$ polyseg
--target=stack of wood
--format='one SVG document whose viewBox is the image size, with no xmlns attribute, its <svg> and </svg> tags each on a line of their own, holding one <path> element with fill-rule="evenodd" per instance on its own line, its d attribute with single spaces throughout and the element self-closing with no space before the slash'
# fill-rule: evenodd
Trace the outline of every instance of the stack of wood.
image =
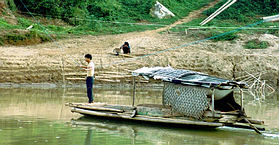
<svg viewBox="0 0 279 145">
<path fill-rule="evenodd" d="M 236 78 L 236 80 L 241 80 L 243 82 L 247 82 L 247 83 L 249 86 L 248 92 L 254 97 L 254 100 L 263 100 L 268 96 L 275 92 L 275 89 L 273 87 L 266 83 L 266 80 L 262 80 L 262 75 L 265 74 L 260 72 L 253 74 L 247 72 L 246 71 L 247 75 L 240 77 Z"/>
</svg>

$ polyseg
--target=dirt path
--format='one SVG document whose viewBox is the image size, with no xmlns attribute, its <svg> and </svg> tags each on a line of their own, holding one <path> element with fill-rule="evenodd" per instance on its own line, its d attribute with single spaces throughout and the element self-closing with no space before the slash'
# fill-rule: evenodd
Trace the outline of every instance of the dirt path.
<svg viewBox="0 0 279 145">
<path fill-rule="evenodd" d="M 210 4 L 205 6 L 200 9 L 190 12 L 188 16 L 183 18 L 168 26 L 154 30 L 152 31 L 157 32 L 165 31 L 174 27 L 178 25 L 192 21 L 194 19 L 199 17 L 200 15 L 201 17 L 201 13 L 206 10 L 213 7 L 214 6 L 219 2 L 222 0 L 216 0 L 210 3 Z"/>
<path fill-rule="evenodd" d="M 222 0 L 216 0 L 203 7 L 197 10 L 190 12 L 189 15 L 175 22 L 174 23 L 164 27 L 153 30 L 149 30 L 142 32 L 136 32 L 136 34 L 134 35 L 155 35 L 159 32 L 165 31 L 170 29 L 178 25 L 192 21 L 194 19 L 199 17 L 200 15 L 201 17 L 202 12 L 210 8 L 215 7 L 213 6 L 217 4 L 217 3 L 221 1 Z M 133 37 L 135 32 L 131 32 L 133 33 L 127 33 Z"/>
</svg>

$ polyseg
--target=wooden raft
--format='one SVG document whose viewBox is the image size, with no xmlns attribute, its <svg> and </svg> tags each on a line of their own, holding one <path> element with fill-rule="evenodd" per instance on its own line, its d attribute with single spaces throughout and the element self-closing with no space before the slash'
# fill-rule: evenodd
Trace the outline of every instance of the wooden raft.
<svg viewBox="0 0 279 145">
<path fill-rule="evenodd" d="M 206 112 L 204 120 L 195 120 L 184 117 L 178 114 L 174 114 L 170 115 L 171 111 L 169 107 L 162 107 L 162 105 L 150 104 L 140 105 L 136 107 L 125 105 L 110 105 L 103 103 L 95 103 L 91 104 L 81 103 L 67 103 L 66 106 L 72 107 L 71 111 L 77 113 L 85 115 L 110 118 L 116 118 L 120 119 L 129 120 L 158 123 L 171 124 L 186 126 L 208 127 L 213 128 L 224 126 L 228 126 L 232 127 L 241 128 L 252 129 L 246 122 L 241 123 L 241 122 L 236 123 L 237 117 L 239 114 L 236 112 L 220 112 L 216 111 L 213 118 L 211 112 L 211 111 Z M 248 119 L 253 124 L 262 125 L 263 121 Z M 162 111 L 158 114 L 154 113 L 150 110 L 154 110 L 154 112 L 158 112 L 158 109 Z M 258 130 L 265 130 L 261 127 L 257 127 Z"/>
<path fill-rule="evenodd" d="M 73 107 L 72 112 L 80 113 L 82 114 L 96 116 L 103 117 L 118 118 L 130 120 L 134 120 L 148 122 L 166 123 L 171 124 L 189 125 L 214 127 L 219 127 L 224 125 L 221 123 L 206 122 L 200 121 L 195 121 L 178 119 L 174 119 L 158 117 L 151 117 L 140 115 L 138 115 L 134 117 L 124 114 L 117 114 L 100 112 L 91 110 L 87 110 L 78 108 L 74 108 Z"/>
<path fill-rule="evenodd" d="M 121 105 L 119 105 L 115 106 L 122 109 L 109 108 L 105 106 L 112 106 L 104 104 L 100 105 L 99 103 L 97 104 L 84 104 L 72 103 L 68 103 L 67 106 L 73 107 L 71 111 L 77 113 L 81 113 L 79 114 L 94 116 L 111 118 L 115 118 L 129 120 L 139 121 L 148 122 L 159 123 L 170 124 L 181 125 L 205 127 L 219 127 L 224 125 L 221 123 L 210 122 L 200 121 L 187 120 L 183 119 L 168 118 L 160 117 L 154 117 L 143 115 L 136 115 L 133 117 L 131 116 L 133 111 L 136 107 Z"/>
</svg>

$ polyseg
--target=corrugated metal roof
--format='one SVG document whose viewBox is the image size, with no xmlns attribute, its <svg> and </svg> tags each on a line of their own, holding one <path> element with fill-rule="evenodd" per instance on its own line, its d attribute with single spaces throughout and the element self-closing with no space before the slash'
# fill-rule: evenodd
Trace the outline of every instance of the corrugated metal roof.
<svg viewBox="0 0 279 145">
<path fill-rule="evenodd" d="M 175 83 L 179 84 L 192 85 L 204 87 L 210 88 L 208 87 L 218 87 L 222 86 L 223 89 L 228 89 L 232 87 L 238 86 L 242 88 L 246 86 L 246 84 L 241 82 L 238 82 L 231 80 L 219 78 L 202 73 L 189 70 L 178 69 L 174 69 L 170 67 L 155 67 L 151 68 L 143 67 L 132 72 L 133 76 L 142 76 L 147 79 L 151 78 L 152 79 Z M 225 87 L 230 87 L 228 88 Z"/>
</svg>

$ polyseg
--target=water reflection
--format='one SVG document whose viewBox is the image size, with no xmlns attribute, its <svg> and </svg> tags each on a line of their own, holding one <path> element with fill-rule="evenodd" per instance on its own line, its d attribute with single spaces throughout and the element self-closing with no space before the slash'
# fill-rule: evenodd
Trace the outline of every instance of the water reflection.
<svg viewBox="0 0 279 145">
<path fill-rule="evenodd" d="M 236 145 L 245 144 L 272 144 L 276 142 L 279 143 L 279 139 L 267 138 L 254 133 L 252 131 L 241 129 L 234 130 L 229 128 L 226 128 L 201 130 L 185 128 L 169 128 L 165 126 L 154 125 L 152 126 L 145 124 L 139 124 L 139 123 L 114 121 L 103 119 L 97 119 L 83 117 L 72 121 L 72 125 L 87 128 L 86 141 L 92 141 L 93 136 L 92 132 L 96 131 L 100 131 L 112 134 L 119 134 L 124 135 L 128 138 L 131 138 L 132 144 L 142 140 L 145 141 L 150 141 L 150 143 L 159 144 L 202 144 L 227 145 L 231 145 L 238 144 Z"/>
<path fill-rule="evenodd" d="M 89 126 L 88 128 L 85 140 L 84 145 L 91 145 L 92 141 L 92 136 L 93 138 L 92 134 L 93 136 L 92 130 Z"/>
<path fill-rule="evenodd" d="M 65 120 L 69 120 L 73 117 L 73 113 L 70 112 L 70 108 L 65 106 L 65 103 L 70 102 L 87 102 L 86 91 L 82 88 L 67 88 L 66 90 L 62 89 L 29 89 L 25 88 L 17 89 L 6 89 L 0 88 L 0 105 L 1 109 L 0 112 L 0 116 L 11 116 L 16 115 L 33 116 L 51 119 Z M 104 102 L 110 104 L 115 104 L 130 105 L 132 102 L 132 98 L 131 96 L 132 92 L 130 88 L 125 89 L 113 88 L 98 88 L 94 90 L 96 102 Z M 140 88 L 137 92 L 137 97 L 135 101 L 136 104 L 149 103 L 154 104 L 161 103 L 161 97 L 157 94 L 161 94 L 160 90 L 140 90 Z M 75 116 L 79 116 L 78 114 L 74 114 Z"/>
<path fill-rule="evenodd" d="M 254 101 L 252 97 L 245 98 L 245 108 L 248 115 L 256 119 L 264 120 L 266 125 L 267 130 L 265 134 L 261 136 L 252 131 L 228 128 L 222 128 L 211 130 L 199 130 L 180 128 L 170 128 L 166 126 L 156 126 L 138 123 L 124 122 L 106 120 L 102 119 L 86 118 L 78 114 L 71 113 L 70 108 L 63 105 L 68 102 L 88 102 L 84 88 L 50 89 L 37 89 L 19 88 L 15 89 L 3 88 L 0 91 L 0 145 L 13 144 L 27 145 L 36 143 L 41 145 L 42 144 L 88 145 L 93 144 L 187 144 L 214 144 L 218 145 L 247 144 L 279 144 L 279 95 L 275 95 L 268 97 L 263 101 Z M 97 102 L 104 102 L 110 104 L 119 104 L 128 105 L 132 103 L 132 89 L 128 88 L 95 88 L 95 98 Z M 161 103 L 161 89 L 138 89 L 136 96 L 136 104 L 148 103 L 152 104 Z"/>
</svg>

